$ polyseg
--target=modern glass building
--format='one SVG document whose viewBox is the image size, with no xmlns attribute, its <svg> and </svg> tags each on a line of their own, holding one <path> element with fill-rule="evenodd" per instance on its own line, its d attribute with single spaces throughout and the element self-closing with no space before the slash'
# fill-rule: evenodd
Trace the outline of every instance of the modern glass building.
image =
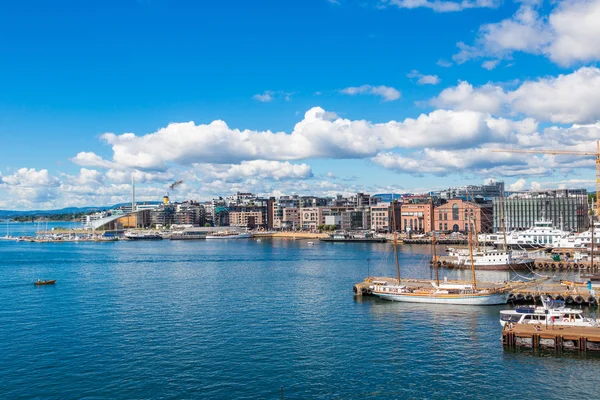
<svg viewBox="0 0 600 400">
<path fill-rule="evenodd" d="M 493 199 L 493 221 L 494 231 L 498 232 L 502 230 L 501 222 L 502 210 L 504 211 L 505 226 L 507 231 L 518 230 L 524 230 L 532 227 L 534 222 L 542 219 L 549 220 L 558 228 L 580 232 L 589 229 L 588 204 L 587 193 L 586 189 L 565 189 L 563 190 L 548 190 L 532 192 L 516 193 L 510 195 L 503 199 L 499 198 Z"/>
</svg>

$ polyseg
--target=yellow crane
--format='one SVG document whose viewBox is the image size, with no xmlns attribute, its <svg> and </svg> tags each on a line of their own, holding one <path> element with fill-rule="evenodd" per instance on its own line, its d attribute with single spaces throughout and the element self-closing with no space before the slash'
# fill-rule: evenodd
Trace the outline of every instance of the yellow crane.
<svg viewBox="0 0 600 400">
<path fill-rule="evenodd" d="M 567 155 L 590 156 L 595 156 L 596 174 L 596 214 L 600 216 L 600 141 L 597 141 L 597 147 L 595 152 L 591 151 L 559 150 L 535 150 L 513 149 L 493 149 L 492 152 L 522 153 L 527 154 L 536 154 Z"/>
</svg>

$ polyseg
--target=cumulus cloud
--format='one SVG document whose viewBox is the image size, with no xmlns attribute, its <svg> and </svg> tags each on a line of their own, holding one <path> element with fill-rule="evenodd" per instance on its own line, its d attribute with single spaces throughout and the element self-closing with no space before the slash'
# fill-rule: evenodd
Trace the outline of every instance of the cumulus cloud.
<svg viewBox="0 0 600 400">
<path fill-rule="evenodd" d="M 400 8 L 412 9 L 417 8 L 427 8 L 437 12 L 455 12 L 475 8 L 497 8 L 501 1 L 496 0 L 464 0 L 460 1 L 430 0 L 382 0 L 382 5 L 391 5 Z"/>
<path fill-rule="evenodd" d="M 289 162 L 285 162 L 261 160 L 253 160 L 251 161 L 245 161 L 236 165 L 200 164 L 194 166 L 196 171 L 198 171 L 202 179 L 218 179 L 227 182 L 238 182 L 248 178 L 263 179 L 271 179 L 277 181 L 291 179 L 307 179 L 313 176 L 312 170 L 310 166 L 306 164 L 293 164 Z"/>
<path fill-rule="evenodd" d="M 441 81 L 437 75 L 427 75 L 421 74 L 418 70 L 414 70 L 407 74 L 408 78 L 415 79 L 418 85 L 436 85 L 440 83 Z"/>
<path fill-rule="evenodd" d="M 506 103 L 506 94 L 501 87 L 490 84 L 475 88 L 468 82 L 462 81 L 457 86 L 444 89 L 438 96 L 430 101 L 432 105 L 443 108 L 451 108 L 455 110 L 471 110 L 496 114 L 500 111 L 501 107 Z"/>
<path fill-rule="evenodd" d="M 38 170 L 31 168 L 20 168 L 14 174 L 1 177 L 1 186 L 5 187 L 13 198 L 17 199 L 19 204 L 27 206 L 35 204 L 46 203 L 56 198 L 57 192 L 60 182 L 58 178 L 50 174 L 47 169 Z"/>
<path fill-rule="evenodd" d="M 304 119 L 297 123 L 292 133 L 230 129 L 224 121 L 214 121 L 209 124 L 173 123 L 155 133 L 139 136 L 129 133 L 117 135 L 111 133 L 102 135 L 103 140 L 113 147 L 113 161 L 101 161 L 113 165 L 118 165 L 120 169 L 132 168 L 145 170 L 164 171 L 170 164 L 189 165 L 196 163 L 231 164 L 255 160 L 286 161 L 314 158 L 327 158 L 342 159 L 371 157 L 382 151 L 397 148 L 411 148 L 434 147 L 442 148 L 471 146 L 496 139 L 506 140 L 505 123 L 484 113 L 466 110 L 438 110 L 399 122 L 372 123 L 368 121 L 343 119 L 316 106 L 305 113 Z"/>
<path fill-rule="evenodd" d="M 59 184 L 59 179 L 49 174 L 48 169 L 43 169 L 38 171 L 34 168 L 21 168 L 11 175 L 3 176 L 1 181 L 8 186 L 15 187 L 15 186 L 24 187 L 57 187 Z"/>
<path fill-rule="evenodd" d="M 487 24 L 480 26 L 474 45 L 467 45 L 462 42 L 457 44 L 460 51 L 452 57 L 455 62 L 462 63 L 473 58 L 492 57 L 499 59 L 509 58 L 513 52 L 521 52 L 533 54 L 543 54 L 556 63 L 563 66 L 568 66 L 576 63 L 600 60 L 600 0 L 572 0 L 553 3 L 554 7 L 547 15 L 540 15 L 537 2 L 525 2 L 512 17 L 496 23 Z"/>
<path fill-rule="evenodd" d="M 456 86 L 445 89 L 435 98 L 430 101 L 431 105 L 458 110 L 473 110 L 498 114 L 503 111 L 514 114 L 523 114 L 534 117 L 540 120 L 565 124 L 594 122 L 600 119 L 600 69 L 593 67 L 583 67 L 569 74 L 552 77 L 540 78 L 534 81 L 525 81 L 513 91 L 507 91 L 500 86 L 493 84 L 487 84 L 476 88 L 467 82 L 461 82 Z"/>
<path fill-rule="evenodd" d="M 355 95 L 364 94 L 375 95 L 383 98 L 384 101 L 393 101 L 399 99 L 401 96 L 401 92 L 394 88 L 382 85 L 381 86 L 363 85 L 358 87 L 348 87 L 340 91 L 341 93 L 349 95 Z"/>
</svg>

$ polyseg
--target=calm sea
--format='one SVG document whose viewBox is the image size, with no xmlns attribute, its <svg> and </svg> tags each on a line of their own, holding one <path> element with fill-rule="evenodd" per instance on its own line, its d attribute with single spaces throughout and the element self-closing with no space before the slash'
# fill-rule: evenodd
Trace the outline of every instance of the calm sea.
<svg viewBox="0 0 600 400">
<path fill-rule="evenodd" d="M 0 242 L 0 398 L 118 398 L 127 399 L 152 398 L 279 399 L 283 387 L 283 398 L 294 399 L 414 398 L 441 399 L 523 398 L 534 399 L 598 398 L 600 359 L 595 357 L 541 355 L 504 351 L 500 343 L 499 307 L 486 308 L 400 304 L 369 298 L 355 299 L 351 288 L 367 274 L 392 275 L 393 263 L 389 244 L 308 244 L 304 241 L 265 240 L 213 241 L 168 241 L 156 242 L 76 243 L 51 244 Z M 401 261 L 406 276 L 427 278 L 432 274 L 425 262 L 429 250 L 420 246 L 402 247 Z M 38 278 L 58 280 L 55 286 L 36 287 L 31 283 Z"/>
</svg>

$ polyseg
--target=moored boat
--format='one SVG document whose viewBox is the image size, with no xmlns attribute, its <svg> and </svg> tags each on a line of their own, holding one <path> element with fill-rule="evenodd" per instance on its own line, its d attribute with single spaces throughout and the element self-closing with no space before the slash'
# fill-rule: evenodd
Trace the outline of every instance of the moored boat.
<svg viewBox="0 0 600 400">
<path fill-rule="evenodd" d="M 206 235 L 206 239 L 246 239 L 251 238 L 253 237 L 252 233 L 247 233 L 229 232 L 225 231 L 227 232 L 218 232 L 210 235 Z"/>
<path fill-rule="evenodd" d="M 510 310 L 500 310 L 500 324 L 503 326 L 508 323 L 519 324 L 551 324 L 559 326 L 577 326 L 598 327 L 598 321 L 584 316 L 582 309 L 574 309 L 565 307 L 565 301 L 542 299 L 543 306 L 518 306 L 514 309 Z"/>
<path fill-rule="evenodd" d="M 162 240 L 163 238 L 160 234 L 156 233 L 146 233 L 130 232 L 126 232 L 124 235 L 127 239 L 132 240 Z"/>
<path fill-rule="evenodd" d="M 34 285 L 48 285 L 53 284 L 57 281 L 55 280 L 45 280 L 43 281 L 39 279 L 36 281 L 34 281 Z"/>
</svg>

